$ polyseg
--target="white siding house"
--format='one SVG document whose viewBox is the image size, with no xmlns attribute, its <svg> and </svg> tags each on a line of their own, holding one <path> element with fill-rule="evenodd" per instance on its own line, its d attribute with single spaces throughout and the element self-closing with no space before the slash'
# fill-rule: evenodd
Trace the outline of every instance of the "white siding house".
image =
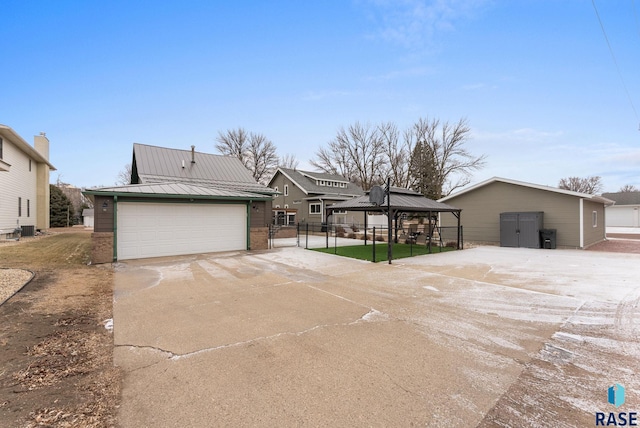
<svg viewBox="0 0 640 428">
<path fill-rule="evenodd" d="M 4 238 L 8 234 L 13 234 L 15 229 L 22 228 L 23 235 L 28 235 L 38 230 L 49 229 L 49 172 L 56 169 L 48 162 L 49 150 L 49 142 L 44 133 L 34 137 L 34 148 L 30 145 L 11 128 L 0 124 L 0 238 Z"/>
</svg>

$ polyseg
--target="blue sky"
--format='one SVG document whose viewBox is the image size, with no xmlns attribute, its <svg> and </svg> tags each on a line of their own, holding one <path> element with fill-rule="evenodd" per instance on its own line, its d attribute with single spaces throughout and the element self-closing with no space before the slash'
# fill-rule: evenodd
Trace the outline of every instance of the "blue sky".
<svg viewBox="0 0 640 428">
<path fill-rule="evenodd" d="M 454 122 L 466 116 L 473 131 L 467 147 L 473 154 L 487 154 L 487 166 L 473 175 L 473 183 L 495 176 L 555 186 L 561 177 L 602 175 L 605 191 L 616 191 L 624 184 L 640 185 L 640 0 L 594 0 L 615 58 L 614 62 L 591 0 L 459 0 L 195 1 L 40 1 L 4 0 L 1 6 L 0 49 L 2 53 L 0 122 L 13 128 L 30 143 L 38 132 L 45 131 L 51 142 L 51 161 L 58 169 L 50 177 L 82 187 L 112 185 L 125 164 L 130 162 L 133 142 L 155 145 L 214 153 L 217 132 L 238 127 L 265 135 L 276 144 L 279 154 L 295 154 L 304 170 L 318 148 L 332 139 L 339 127 L 354 123 L 392 121 L 404 129 L 423 116 Z"/>
</svg>

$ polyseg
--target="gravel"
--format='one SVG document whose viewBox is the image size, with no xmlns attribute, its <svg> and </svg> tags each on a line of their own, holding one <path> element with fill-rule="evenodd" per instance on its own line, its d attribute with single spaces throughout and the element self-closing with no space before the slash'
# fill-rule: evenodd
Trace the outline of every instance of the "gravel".
<svg viewBox="0 0 640 428">
<path fill-rule="evenodd" d="M 4 303 L 9 298 L 23 286 L 33 277 L 33 273 L 29 271 L 20 269 L 10 269 L 0 268 L 0 304 Z"/>
</svg>

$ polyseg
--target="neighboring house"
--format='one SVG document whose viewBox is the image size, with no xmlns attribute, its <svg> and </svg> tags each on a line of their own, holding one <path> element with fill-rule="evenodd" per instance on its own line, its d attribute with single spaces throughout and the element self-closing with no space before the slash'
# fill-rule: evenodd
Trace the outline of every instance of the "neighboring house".
<svg viewBox="0 0 640 428">
<path fill-rule="evenodd" d="M 190 151 L 138 144 L 133 145 L 131 185 L 85 190 L 85 194 L 94 198 L 94 242 L 92 259 L 95 264 L 118 260 L 215 252 L 267 248 L 273 190 L 256 182 L 251 174 L 237 158 L 196 152 L 193 145 Z"/>
<path fill-rule="evenodd" d="M 605 239 L 605 206 L 613 204 L 611 200 L 598 196 L 502 178 L 495 177 L 438 200 L 462 209 L 462 222 L 465 241 L 496 244 L 505 243 L 505 235 L 512 233 L 524 239 L 530 224 L 534 230 L 534 245 L 523 243 L 508 244 L 503 246 L 526 246 L 539 247 L 537 229 L 555 229 L 555 244 L 560 247 L 571 248 L 584 248 L 601 241 Z M 450 220 L 442 219 L 443 225 L 452 225 L 446 223 Z M 520 227 L 518 221 L 523 222 Z"/>
<path fill-rule="evenodd" d="M 615 205 L 607 206 L 606 211 L 606 226 L 615 227 L 640 227 L 640 191 L 628 192 L 604 193 L 602 196 L 608 199 L 615 201 Z"/>
<path fill-rule="evenodd" d="M 73 224 L 79 224 L 82 215 L 83 207 L 89 205 L 84 195 L 82 195 L 82 189 L 70 184 L 66 183 L 59 182 L 55 184 L 60 190 L 67 198 L 71 204 L 73 208 L 74 212 L 74 220 Z"/>
<path fill-rule="evenodd" d="M 94 209 L 83 209 L 82 213 L 83 223 L 84 227 L 89 228 L 94 228 Z"/>
<path fill-rule="evenodd" d="M 0 238 L 13 233 L 16 228 L 21 227 L 23 236 L 33 236 L 36 230 L 45 230 L 49 228 L 49 212 L 50 200 L 49 181 L 50 171 L 56 169 L 49 161 L 49 141 L 44 133 L 34 137 L 34 147 L 30 145 L 11 128 L 0 124 Z"/>
<path fill-rule="evenodd" d="M 363 223 L 364 217 L 362 212 L 336 211 L 329 219 L 325 217 L 326 208 L 336 203 L 364 195 L 363 189 L 341 176 L 317 172 L 311 172 L 285 168 L 278 168 L 268 185 L 278 193 L 273 202 L 273 220 L 275 224 L 293 225 L 297 223 L 318 223 L 329 222 L 334 224 L 359 225 Z"/>
</svg>

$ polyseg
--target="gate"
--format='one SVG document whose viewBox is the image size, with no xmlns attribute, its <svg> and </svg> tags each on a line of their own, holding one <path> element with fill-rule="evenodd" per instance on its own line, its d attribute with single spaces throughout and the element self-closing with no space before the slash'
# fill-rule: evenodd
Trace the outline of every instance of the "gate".
<svg viewBox="0 0 640 428">
<path fill-rule="evenodd" d="M 272 224 L 269 227 L 269 248 L 295 247 L 299 245 L 299 225 L 291 226 Z"/>
</svg>

